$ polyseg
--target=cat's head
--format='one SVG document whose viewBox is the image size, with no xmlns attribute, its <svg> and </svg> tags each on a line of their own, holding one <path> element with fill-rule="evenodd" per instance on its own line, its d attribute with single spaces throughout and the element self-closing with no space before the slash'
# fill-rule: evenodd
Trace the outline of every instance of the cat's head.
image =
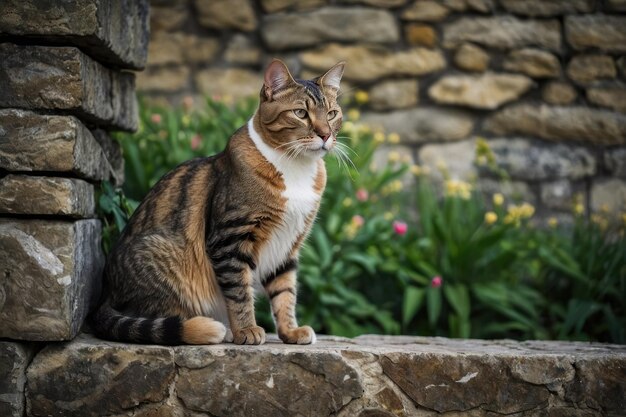
<svg viewBox="0 0 626 417">
<path fill-rule="evenodd" d="M 310 80 L 294 79 L 284 63 L 278 60 L 273 60 L 265 71 L 264 84 L 260 94 L 259 121 L 264 132 L 264 140 L 275 149 L 285 153 L 289 157 L 321 157 L 335 147 L 338 133 L 342 123 L 342 112 L 337 102 L 340 81 L 344 70 L 344 62 L 338 63 L 321 76 Z"/>
</svg>

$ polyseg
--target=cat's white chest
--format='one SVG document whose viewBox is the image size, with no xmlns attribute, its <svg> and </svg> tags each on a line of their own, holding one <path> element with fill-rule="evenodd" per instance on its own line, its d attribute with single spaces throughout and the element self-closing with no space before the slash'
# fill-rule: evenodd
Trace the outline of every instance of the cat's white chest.
<svg viewBox="0 0 626 417">
<path fill-rule="evenodd" d="M 268 241 L 262 246 L 259 253 L 255 278 L 259 280 L 274 272 L 287 260 L 296 241 L 306 230 L 308 217 L 312 215 L 317 208 L 320 196 L 315 190 L 315 183 L 318 167 L 317 161 L 308 161 L 300 163 L 285 160 L 281 155 L 266 145 L 254 130 L 250 121 L 248 126 L 250 135 L 257 147 L 268 161 L 281 173 L 285 186 L 282 195 L 285 200 L 284 212 L 281 223 L 273 230 Z"/>
</svg>

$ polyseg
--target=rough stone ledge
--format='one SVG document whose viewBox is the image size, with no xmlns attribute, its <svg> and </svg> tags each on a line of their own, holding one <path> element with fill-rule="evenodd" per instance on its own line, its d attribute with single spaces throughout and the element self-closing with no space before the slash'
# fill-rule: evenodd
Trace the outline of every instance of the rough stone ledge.
<svg viewBox="0 0 626 417">
<path fill-rule="evenodd" d="M 323 336 L 312 346 L 284 345 L 271 335 L 264 346 L 240 346 L 232 345 L 167 347 L 147 345 L 130 345 L 104 341 L 82 334 L 72 342 L 50 345 L 36 355 L 27 370 L 26 398 L 27 416 L 93 416 L 98 415 L 135 416 L 196 415 L 227 416 L 430 416 L 444 413 L 448 415 L 495 416 L 504 414 L 566 416 L 620 415 L 626 407 L 626 346 L 582 343 L 457 340 L 439 338 L 366 336 L 350 339 Z"/>
<path fill-rule="evenodd" d="M 117 67 L 135 69 L 143 69 L 147 59 L 147 47 L 149 38 L 148 17 L 148 0 L 119 1 L 97 0 L 69 0 L 61 2 L 45 2 L 38 0 L 3 0 L 0 15 L 0 36 L 5 35 L 28 37 L 31 41 L 40 38 L 49 43 L 72 44 L 80 47 L 97 60 Z"/>
<path fill-rule="evenodd" d="M 75 47 L 59 47 L 27 46 L 0 42 L 0 108 L 14 107 L 33 110 L 56 111 L 72 113 L 90 123 L 106 128 L 134 131 L 138 125 L 137 102 L 135 94 L 135 78 L 133 73 L 112 71 L 95 61 Z"/>
</svg>

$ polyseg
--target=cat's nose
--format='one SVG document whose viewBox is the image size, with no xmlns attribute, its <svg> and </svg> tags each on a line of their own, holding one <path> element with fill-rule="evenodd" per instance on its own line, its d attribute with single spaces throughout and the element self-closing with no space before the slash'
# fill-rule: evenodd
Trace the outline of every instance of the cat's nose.
<svg viewBox="0 0 626 417">
<path fill-rule="evenodd" d="M 330 133 L 325 134 L 323 133 L 317 133 L 318 135 L 323 141 L 325 143 L 330 137 L 331 136 Z"/>
</svg>

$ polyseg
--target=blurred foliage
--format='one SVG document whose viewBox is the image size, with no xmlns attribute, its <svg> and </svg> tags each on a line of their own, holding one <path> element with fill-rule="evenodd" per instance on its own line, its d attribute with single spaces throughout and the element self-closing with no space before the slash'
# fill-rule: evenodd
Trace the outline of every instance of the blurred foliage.
<svg viewBox="0 0 626 417">
<path fill-rule="evenodd" d="M 327 157 L 328 181 L 319 216 L 300 256 L 298 313 L 300 322 L 312 325 L 317 332 L 348 336 L 369 333 L 432 335 L 454 337 L 587 340 L 626 343 L 626 243 L 623 218 L 620 224 L 611 223 L 608 215 L 599 214 L 590 222 L 583 218 L 580 204 L 574 206 L 575 224 L 562 226 L 552 218 L 547 229 L 533 226 L 534 207 L 527 203 L 514 204 L 501 194 L 486 197 L 475 190 L 472 184 L 447 178 L 445 166 L 440 168 L 444 186 L 436 186 L 427 168 L 409 164 L 408 157 L 391 150 L 382 164 L 377 150 L 385 143 L 396 144 L 399 136 L 377 132 L 356 123 L 358 110 L 349 110 L 340 138 L 342 149 L 351 159 Z M 162 109 L 141 105 L 140 132 L 116 136 L 123 146 L 126 162 L 126 183 L 122 192 L 104 183 L 100 199 L 100 212 L 105 222 L 104 247 L 107 251 L 137 203 L 164 173 L 191 157 L 209 155 L 223 150 L 229 136 L 252 116 L 256 103 L 250 100 L 233 104 L 208 99 L 199 110 L 192 110 L 192 102 L 187 98 L 179 109 Z M 486 165 L 506 181 L 507 174 L 498 170 L 486 142 L 478 141 L 476 163 Z M 259 323 L 269 329 L 273 329 L 267 301 L 261 296 L 257 305 Z"/>
</svg>

